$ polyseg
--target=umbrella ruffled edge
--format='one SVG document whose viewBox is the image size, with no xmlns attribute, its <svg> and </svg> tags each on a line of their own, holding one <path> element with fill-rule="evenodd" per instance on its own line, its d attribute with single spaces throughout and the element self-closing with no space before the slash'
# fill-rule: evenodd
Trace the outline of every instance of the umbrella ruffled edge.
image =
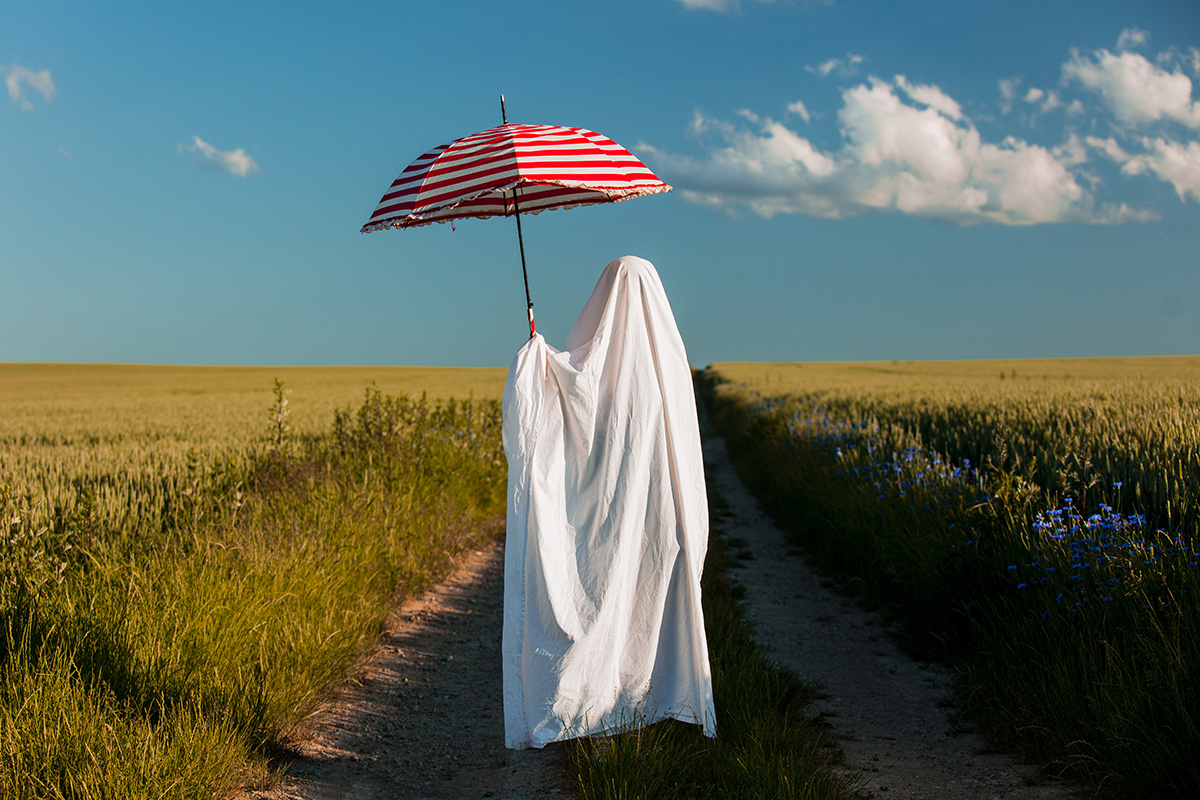
<svg viewBox="0 0 1200 800">
<path fill-rule="evenodd" d="M 411 214 L 398 218 L 390 218 L 364 224 L 360 229 L 360 233 L 367 233 L 394 228 L 416 228 L 438 223 L 452 222 L 463 219 L 482 219 L 513 216 L 509 214 L 470 214 L 450 215 L 434 219 L 426 217 L 432 214 L 445 213 L 489 193 L 510 191 L 523 182 L 516 182 L 508 186 L 496 187 L 460 200 L 455 203 L 417 214 Z M 588 205 L 623 202 L 629 199 L 673 191 L 673 187 L 665 183 L 656 186 L 636 187 L 617 196 L 610 196 L 606 199 L 575 202 L 521 211 L 521 215 L 536 215 L 545 211 L 570 209 Z M 538 181 L 534 183 L 525 181 L 526 185 L 553 186 L 599 192 L 609 192 L 609 187 L 554 181 Z"/>
</svg>

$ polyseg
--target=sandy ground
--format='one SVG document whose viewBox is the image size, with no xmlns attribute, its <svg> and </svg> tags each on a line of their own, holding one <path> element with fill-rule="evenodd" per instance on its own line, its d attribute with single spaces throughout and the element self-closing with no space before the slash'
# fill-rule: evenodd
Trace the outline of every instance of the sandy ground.
<svg viewBox="0 0 1200 800">
<path fill-rule="evenodd" d="M 241 800 L 332 800 L 336 798 L 490 798 L 514 800 L 573 797 L 572 787 L 562 768 L 560 747 L 512 752 L 504 748 L 500 664 L 503 552 L 499 546 L 470 555 L 448 581 L 396 611 L 383 642 L 363 664 L 356 681 L 338 692 L 299 729 L 294 744 L 295 756 L 280 787 L 241 795 Z M 946 668 L 911 661 L 894 645 L 875 614 L 862 611 L 850 600 L 829 590 L 760 510 L 734 472 L 721 439 L 709 437 L 703 444 L 709 480 L 730 507 L 722 526 L 730 536 L 744 538 L 752 555 L 733 576 L 747 588 L 747 600 L 758 638 L 776 660 L 824 688 L 827 696 L 817 705 L 842 738 L 848 770 L 862 774 L 866 789 L 877 798 L 948 800 L 1044 800 L 1073 797 L 1067 789 L 1032 767 L 991 752 L 979 737 L 953 724 Z"/>
</svg>

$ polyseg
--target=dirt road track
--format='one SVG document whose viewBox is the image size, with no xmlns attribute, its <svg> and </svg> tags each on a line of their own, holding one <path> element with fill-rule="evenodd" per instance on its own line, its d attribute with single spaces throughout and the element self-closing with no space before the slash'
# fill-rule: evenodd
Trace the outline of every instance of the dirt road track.
<svg viewBox="0 0 1200 800">
<path fill-rule="evenodd" d="M 357 800 L 368 797 L 395 800 L 461 800 L 481 798 L 500 800 L 534 800 L 570 798 L 571 787 L 559 764 L 559 749 L 511 751 L 504 748 L 500 662 L 503 586 L 503 547 L 498 546 L 469 555 L 447 581 L 401 608 L 392 619 L 384 641 L 365 664 L 357 682 L 339 691 L 298 731 L 297 758 L 289 765 L 285 782 L 275 789 L 244 794 L 241 800 Z"/>
<path fill-rule="evenodd" d="M 704 443 L 707 478 L 729 506 L 730 517 L 722 524 L 732 537 L 744 539 L 753 555 L 733 577 L 746 588 L 750 619 L 756 624 L 756 638 L 778 662 L 822 686 L 827 696 L 815 709 L 825 712 L 842 741 L 849 770 L 862 773 L 866 789 L 877 797 L 904 800 L 1057 800 L 1073 797 L 1067 789 L 1030 766 L 992 752 L 980 737 L 950 724 L 950 672 L 941 665 L 916 662 L 904 655 L 889 637 L 876 614 L 864 611 L 851 600 L 824 587 L 822 580 L 787 543 L 784 535 L 763 513 L 735 473 L 722 439 L 709 436 Z"/>
</svg>

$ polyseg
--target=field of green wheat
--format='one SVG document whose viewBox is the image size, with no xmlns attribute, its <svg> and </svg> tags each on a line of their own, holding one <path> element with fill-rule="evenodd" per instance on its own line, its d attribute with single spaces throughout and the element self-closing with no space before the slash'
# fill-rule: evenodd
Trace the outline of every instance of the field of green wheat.
<svg viewBox="0 0 1200 800">
<path fill-rule="evenodd" d="M 505 370 L 441 370 L 421 368 L 248 368 L 3 364 L 0 368 L 0 796 L 7 798 L 187 798 L 219 796 L 232 787 L 271 781 L 266 762 L 291 729 L 376 637 L 400 590 L 416 593 L 446 573 L 456 553 L 500 536 L 505 493 L 499 405 Z"/>
<path fill-rule="evenodd" d="M 0 796 L 6 800 L 224 797 L 238 790 L 269 787 L 278 778 L 269 765 L 295 726 L 375 642 L 395 604 L 446 575 L 457 554 L 502 537 L 506 469 L 500 441 L 500 407 L 505 370 L 414 368 L 279 368 L 0 364 Z M 721 738 L 708 741 L 692 726 L 670 724 L 574 744 L 566 761 L 584 798 L 743 796 L 786 799 L 802 788 L 812 798 L 853 800 L 854 780 L 830 770 L 838 750 L 825 728 L 804 713 L 815 691 L 771 664 L 750 639 L 716 541 L 705 574 L 704 600 L 718 701 L 723 709 Z"/>
<path fill-rule="evenodd" d="M 718 364 L 705 371 L 701 383 L 743 475 L 770 511 L 820 565 L 897 622 L 905 646 L 918 655 L 944 658 L 957 668 L 961 702 L 994 739 L 1115 796 L 1184 798 L 1200 784 L 1200 699 L 1195 692 L 1200 660 L 1200 357 L 1163 358 L 828 364 Z"/>
<path fill-rule="evenodd" d="M 248 368 L 0 364 L 0 796 L 7 798 L 218 797 L 232 788 L 272 783 L 268 762 L 294 726 L 375 639 L 400 590 L 415 593 L 444 576 L 456 553 L 502 536 L 505 472 L 499 430 L 504 371 L 383 368 Z M 1183 798 L 1200 782 L 1200 707 L 1194 688 L 1200 672 L 1200 357 L 868 364 L 721 364 L 700 374 L 702 392 L 748 483 L 817 562 L 893 619 L 908 649 L 955 665 L 964 707 L 992 738 L 1115 796 Z M 801 784 L 826 797 L 852 797 L 854 788 L 828 772 L 828 737 L 803 716 L 812 692 L 762 659 L 740 621 L 736 595 L 716 563 L 706 570 L 705 600 L 718 697 L 729 712 L 717 741 L 671 725 L 576 745 L 568 753 L 582 796 L 753 794 L 784 798 Z"/>
</svg>

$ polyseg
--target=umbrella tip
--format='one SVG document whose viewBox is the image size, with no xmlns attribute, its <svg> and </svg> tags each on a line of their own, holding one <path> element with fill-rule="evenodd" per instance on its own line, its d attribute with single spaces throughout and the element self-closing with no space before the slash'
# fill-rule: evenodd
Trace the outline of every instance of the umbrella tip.
<svg viewBox="0 0 1200 800">
<path fill-rule="evenodd" d="M 505 106 L 505 101 L 504 96 L 501 92 L 500 96 L 500 100 L 502 115 L 502 120 L 503 124 L 507 124 L 507 120 Z"/>
</svg>

